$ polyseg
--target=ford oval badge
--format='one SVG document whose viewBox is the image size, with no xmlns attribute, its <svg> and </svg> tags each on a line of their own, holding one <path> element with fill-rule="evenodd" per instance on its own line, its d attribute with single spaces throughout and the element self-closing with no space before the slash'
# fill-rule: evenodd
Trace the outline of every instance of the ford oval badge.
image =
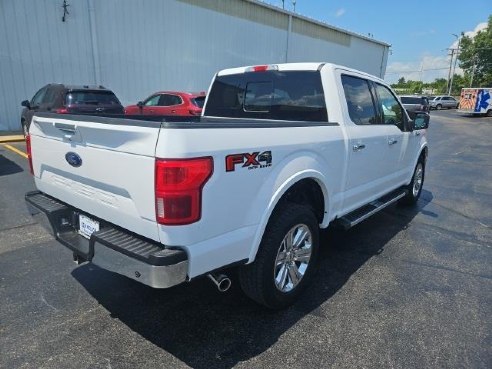
<svg viewBox="0 0 492 369">
<path fill-rule="evenodd" d="M 82 161 L 81 157 L 77 154 L 73 152 L 67 152 L 65 156 L 66 161 L 72 166 L 75 167 L 79 167 L 82 165 Z"/>
</svg>

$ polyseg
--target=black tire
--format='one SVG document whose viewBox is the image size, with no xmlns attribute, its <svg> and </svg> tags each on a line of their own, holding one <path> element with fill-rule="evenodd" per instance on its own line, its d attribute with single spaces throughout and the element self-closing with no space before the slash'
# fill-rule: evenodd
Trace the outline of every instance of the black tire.
<svg viewBox="0 0 492 369">
<path fill-rule="evenodd" d="M 487 111 L 486 116 L 488 117 L 492 117 L 492 109 L 491 109 Z"/>
<path fill-rule="evenodd" d="M 421 194 L 424 182 L 425 176 L 425 166 L 424 159 L 420 158 L 415 168 L 410 184 L 406 186 L 407 193 L 406 196 L 400 199 L 399 203 L 403 205 L 412 205 L 416 204 Z M 421 173 L 419 176 L 419 167 L 421 169 Z M 420 185 L 418 183 L 420 177 Z"/>
<path fill-rule="evenodd" d="M 437 104 L 436 107 L 437 110 L 441 110 L 442 109 L 442 105 L 441 104 Z"/>
<path fill-rule="evenodd" d="M 270 219 L 267 226 L 254 262 L 239 268 L 239 279 L 241 287 L 246 295 L 255 301 L 271 309 L 281 309 L 293 304 L 311 280 L 315 272 L 318 257 L 319 241 L 319 230 L 318 221 L 312 209 L 305 205 L 286 203 L 275 210 Z M 308 229 L 310 233 L 309 238 L 302 237 L 302 246 L 297 247 L 297 251 L 287 252 L 281 252 L 287 244 L 283 241 L 290 235 L 300 235 L 295 232 L 306 232 Z M 304 249 L 304 259 L 309 248 L 311 250 L 308 263 L 298 262 L 294 253 Z M 302 269 L 305 273 L 300 277 L 296 285 L 291 276 L 298 276 Z M 290 250 L 296 249 L 295 244 Z M 278 261 L 282 257 L 285 261 Z M 283 287 L 277 287 L 278 283 Z"/>
</svg>

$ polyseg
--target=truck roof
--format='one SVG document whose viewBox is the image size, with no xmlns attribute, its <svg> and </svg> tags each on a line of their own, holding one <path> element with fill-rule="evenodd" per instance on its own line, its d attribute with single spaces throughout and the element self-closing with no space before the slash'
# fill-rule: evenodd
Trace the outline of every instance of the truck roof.
<svg viewBox="0 0 492 369">
<path fill-rule="evenodd" d="M 314 71 L 322 69 L 320 68 L 335 69 L 342 69 L 348 71 L 353 72 L 375 79 L 384 83 L 384 81 L 378 77 L 355 69 L 331 63 L 315 62 L 306 62 L 304 63 L 282 63 L 276 64 L 254 65 L 226 69 L 222 70 L 217 73 L 218 76 L 222 76 L 236 74 L 241 74 L 246 72 L 250 72 L 259 67 L 263 69 L 260 70 L 265 70 L 264 68 L 269 68 L 266 70 L 290 71 Z"/>
</svg>

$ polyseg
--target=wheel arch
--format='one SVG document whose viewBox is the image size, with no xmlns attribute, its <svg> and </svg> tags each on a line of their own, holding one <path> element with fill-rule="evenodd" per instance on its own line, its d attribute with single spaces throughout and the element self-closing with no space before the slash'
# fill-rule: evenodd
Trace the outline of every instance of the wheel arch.
<svg viewBox="0 0 492 369">
<path fill-rule="evenodd" d="M 424 145 L 421 149 L 418 157 L 417 162 L 422 158 L 424 161 L 424 165 L 426 164 L 428 157 L 428 146 L 426 145 Z M 416 163 L 415 164 L 416 166 Z"/>
<path fill-rule="evenodd" d="M 306 203 L 312 207 L 321 228 L 326 228 L 330 222 L 329 213 L 329 193 L 324 176 L 319 171 L 311 170 L 307 170 L 298 173 L 292 176 L 279 186 L 267 207 L 261 219 L 255 235 L 248 262 L 252 262 L 255 258 L 268 223 L 271 217 L 275 215 L 275 210 L 287 202 L 302 203 Z"/>
</svg>

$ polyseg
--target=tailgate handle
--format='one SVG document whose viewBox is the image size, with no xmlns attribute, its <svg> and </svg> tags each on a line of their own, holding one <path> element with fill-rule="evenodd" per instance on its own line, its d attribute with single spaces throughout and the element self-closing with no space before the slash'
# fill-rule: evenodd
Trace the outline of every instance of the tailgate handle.
<svg viewBox="0 0 492 369">
<path fill-rule="evenodd" d="M 76 126 L 74 125 L 59 123 L 55 123 L 55 127 L 64 132 L 72 134 L 75 134 L 76 130 Z"/>
</svg>

